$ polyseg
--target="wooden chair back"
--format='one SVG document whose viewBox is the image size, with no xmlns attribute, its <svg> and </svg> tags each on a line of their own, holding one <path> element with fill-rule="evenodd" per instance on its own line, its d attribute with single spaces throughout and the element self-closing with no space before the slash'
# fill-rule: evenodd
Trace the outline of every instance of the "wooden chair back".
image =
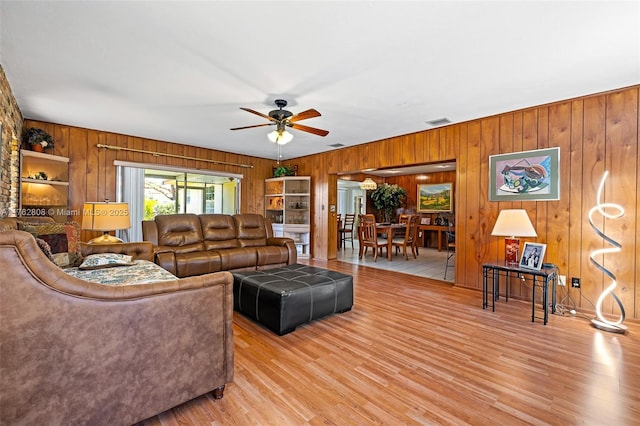
<svg viewBox="0 0 640 426">
<path fill-rule="evenodd" d="M 386 247 L 386 240 L 378 237 L 375 218 L 373 215 L 360 215 L 359 238 L 360 245 L 359 252 L 359 258 L 361 259 L 369 247 L 373 248 L 374 262 L 377 261 L 378 253 L 381 247 Z"/>
<path fill-rule="evenodd" d="M 416 238 L 417 230 L 417 216 L 413 215 L 406 215 L 405 221 L 407 220 L 405 229 L 403 234 L 395 237 L 392 241 L 392 245 L 396 247 L 396 249 L 402 247 L 404 256 L 406 260 L 408 260 L 407 247 L 410 247 L 414 258 L 416 258 L 416 251 L 414 246 L 414 242 Z"/>
</svg>

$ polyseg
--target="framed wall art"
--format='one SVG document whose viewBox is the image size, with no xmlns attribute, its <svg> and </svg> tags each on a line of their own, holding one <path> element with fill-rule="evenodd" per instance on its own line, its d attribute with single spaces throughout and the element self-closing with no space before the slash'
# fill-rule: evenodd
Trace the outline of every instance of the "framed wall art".
<svg viewBox="0 0 640 426">
<path fill-rule="evenodd" d="M 417 212 L 451 212 L 453 209 L 452 183 L 441 183 L 439 184 L 417 184 L 417 191 L 418 199 L 417 208 Z"/>
<path fill-rule="evenodd" d="M 526 151 L 489 156 L 490 169 L 489 196 L 489 201 L 526 201 L 559 200 L 560 170 L 559 171 L 560 148 L 549 148 L 538 150 Z"/>
<path fill-rule="evenodd" d="M 525 242 L 520 261 L 520 267 L 525 268 L 531 269 L 540 270 L 543 263 L 543 259 L 545 252 L 546 248 L 546 244 L 542 244 L 529 242 Z"/>
</svg>

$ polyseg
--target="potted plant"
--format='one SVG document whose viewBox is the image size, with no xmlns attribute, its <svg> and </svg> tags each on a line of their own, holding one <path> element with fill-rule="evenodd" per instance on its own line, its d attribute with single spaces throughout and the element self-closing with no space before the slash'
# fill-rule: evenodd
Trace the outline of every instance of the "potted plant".
<svg viewBox="0 0 640 426">
<path fill-rule="evenodd" d="M 384 222 L 391 222 L 396 209 L 400 206 L 407 194 L 407 190 L 395 184 L 390 185 L 385 183 L 383 183 L 370 193 L 370 196 L 374 204 L 374 206 L 382 212 Z"/>
<path fill-rule="evenodd" d="M 274 177 L 290 176 L 293 176 L 295 173 L 294 169 L 288 166 L 281 165 L 277 167 L 273 170 Z"/>
<path fill-rule="evenodd" d="M 38 128 L 28 128 L 25 133 L 25 138 L 27 142 L 31 147 L 35 151 L 42 152 L 46 148 L 53 148 L 54 144 L 53 138 L 49 134 L 43 130 Z"/>
</svg>

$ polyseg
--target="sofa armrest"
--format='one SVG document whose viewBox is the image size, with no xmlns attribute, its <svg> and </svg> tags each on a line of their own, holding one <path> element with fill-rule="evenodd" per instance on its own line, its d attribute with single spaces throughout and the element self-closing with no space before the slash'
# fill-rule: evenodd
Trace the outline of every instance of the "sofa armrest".
<svg viewBox="0 0 640 426">
<path fill-rule="evenodd" d="M 177 268 L 175 256 L 175 252 L 169 250 L 167 251 L 156 251 L 155 256 L 155 263 L 166 270 L 174 275 L 177 275 Z"/>
<path fill-rule="evenodd" d="M 152 243 L 148 242 L 134 242 L 132 243 L 100 244 L 94 244 L 80 243 L 81 253 L 83 258 L 92 254 L 111 253 L 130 255 L 135 260 L 141 260 L 154 261 L 154 248 Z"/>
<path fill-rule="evenodd" d="M 282 237 L 268 237 L 267 240 L 267 245 L 272 246 L 279 246 L 286 247 L 289 255 L 287 264 L 293 264 L 297 263 L 297 249 L 295 243 L 292 238 Z"/>
</svg>

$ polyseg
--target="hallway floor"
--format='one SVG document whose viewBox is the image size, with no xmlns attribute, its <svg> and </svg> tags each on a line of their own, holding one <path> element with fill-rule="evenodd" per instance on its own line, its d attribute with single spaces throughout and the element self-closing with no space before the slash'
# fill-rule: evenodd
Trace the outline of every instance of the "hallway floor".
<svg viewBox="0 0 640 426">
<path fill-rule="evenodd" d="M 419 253 L 416 260 L 410 252 L 409 255 L 409 260 L 405 260 L 401 251 L 395 256 L 395 252 L 390 262 L 386 256 L 386 250 L 382 251 L 383 255 L 378 257 L 374 263 L 372 251 L 370 248 L 361 260 L 358 258 L 359 248 L 357 239 L 353 242 L 354 248 L 351 248 L 351 241 L 347 242 L 347 249 L 343 248 L 337 252 L 337 260 L 349 263 L 363 265 L 375 268 L 389 270 L 397 272 L 440 280 L 453 283 L 455 280 L 455 266 L 455 255 L 450 261 L 445 280 L 445 269 L 447 254 L 444 250 L 440 252 L 435 248 L 420 248 Z"/>
</svg>

